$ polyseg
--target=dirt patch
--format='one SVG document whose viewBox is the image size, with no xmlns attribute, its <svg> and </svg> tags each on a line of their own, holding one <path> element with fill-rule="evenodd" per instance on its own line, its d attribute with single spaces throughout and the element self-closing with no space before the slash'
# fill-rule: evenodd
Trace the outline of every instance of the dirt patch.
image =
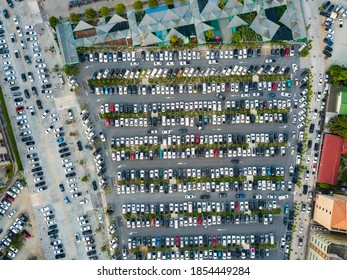
<svg viewBox="0 0 347 280">
<path fill-rule="evenodd" d="M 44 255 L 42 250 L 40 241 L 40 237 L 37 230 L 36 225 L 35 219 L 32 210 L 32 205 L 30 196 L 27 188 L 25 187 L 19 194 L 14 202 L 6 213 L 10 213 L 14 208 L 18 212 L 10 219 L 5 216 L 1 222 L 1 226 L 4 230 L 5 233 L 10 226 L 18 216 L 21 212 L 29 216 L 28 226 L 25 227 L 32 237 L 29 239 L 25 239 L 23 247 L 19 251 L 15 259 L 19 260 L 36 259 L 43 259 Z"/>
</svg>

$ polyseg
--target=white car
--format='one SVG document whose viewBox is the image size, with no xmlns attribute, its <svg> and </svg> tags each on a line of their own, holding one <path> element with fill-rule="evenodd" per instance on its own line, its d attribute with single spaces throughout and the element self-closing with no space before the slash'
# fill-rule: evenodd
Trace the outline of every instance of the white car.
<svg viewBox="0 0 347 280">
<path fill-rule="evenodd" d="M 45 132 L 47 133 L 45 134 L 48 134 L 55 128 L 51 125 L 48 129 L 47 128 Z"/>
<path fill-rule="evenodd" d="M 30 25 L 29 25 L 25 26 L 26 31 L 27 30 L 31 30 L 34 29 L 34 26 Z"/>
<path fill-rule="evenodd" d="M 292 66 L 293 72 L 296 73 L 298 69 L 297 64 L 293 63 Z"/>
<path fill-rule="evenodd" d="M 49 112 L 49 110 L 45 110 L 45 111 L 42 116 L 43 120 L 44 119 L 48 116 Z"/>
<path fill-rule="evenodd" d="M 1 64 L 3 64 L 3 66 L 10 65 L 12 64 L 11 61 L 5 61 Z"/>
<path fill-rule="evenodd" d="M 322 77 L 320 77 L 318 83 L 320 85 L 322 85 L 323 81 Z"/>
<path fill-rule="evenodd" d="M 80 201 L 80 205 L 86 204 L 90 201 L 88 199 L 84 199 Z"/>
<path fill-rule="evenodd" d="M 197 197 L 193 195 L 185 195 L 185 199 L 193 199 Z"/>
<path fill-rule="evenodd" d="M 19 25 L 19 23 L 18 19 L 16 15 L 13 16 L 13 20 L 15 24 L 15 25 Z"/>
</svg>

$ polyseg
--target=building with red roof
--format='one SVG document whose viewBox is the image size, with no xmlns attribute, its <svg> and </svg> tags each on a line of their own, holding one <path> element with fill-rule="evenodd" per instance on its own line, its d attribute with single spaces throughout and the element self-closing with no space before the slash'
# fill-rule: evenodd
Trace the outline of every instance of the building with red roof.
<svg viewBox="0 0 347 280">
<path fill-rule="evenodd" d="M 332 185 L 336 185 L 337 182 L 338 172 L 340 164 L 341 154 L 347 154 L 347 142 L 341 137 L 337 135 L 329 134 L 325 134 L 324 136 L 322 152 L 320 160 L 318 175 L 317 182 L 324 183 Z"/>
</svg>

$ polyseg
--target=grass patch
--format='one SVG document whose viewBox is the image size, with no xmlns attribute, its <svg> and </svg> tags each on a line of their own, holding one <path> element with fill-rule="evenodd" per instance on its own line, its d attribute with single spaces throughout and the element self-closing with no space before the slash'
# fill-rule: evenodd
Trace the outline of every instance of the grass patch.
<svg viewBox="0 0 347 280">
<path fill-rule="evenodd" d="M 12 149 L 14 154 L 18 169 L 18 171 L 22 171 L 24 169 L 23 168 L 18 150 L 17 144 L 15 138 L 9 116 L 4 98 L 4 96 L 2 92 L 2 90 L 0 87 L 0 101 L 2 110 L 6 124 L 10 142 L 11 142 Z"/>
<path fill-rule="evenodd" d="M 285 5 L 281 5 L 283 6 L 279 6 L 275 7 L 276 15 L 277 19 L 279 20 L 282 16 L 286 10 L 287 8 L 287 6 Z"/>
<path fill-rule="evenodd" d="M 254 12 L 247 13 L 239 15 L 237 15 L 249 25 L 251 24 L 257 15 L 257 12 L 254 11 Z"/>
<path fill-rule="evenodd" d="M 8 176 L 8 182 L 13 176 L 13 164 L 10 164 L 5 167 L 6 173 L 7 178 Z"/>
</svg>

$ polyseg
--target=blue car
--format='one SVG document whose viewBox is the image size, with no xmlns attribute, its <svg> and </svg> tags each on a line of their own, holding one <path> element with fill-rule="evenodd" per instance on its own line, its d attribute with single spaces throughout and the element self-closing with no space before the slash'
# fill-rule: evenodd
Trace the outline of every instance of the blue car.
<svg viewBox="0 0 347 280">
<path fill-rule="evenodd" d="M 333 43 L 330 39 L 326 38 L 325 37 L 323 41 L 329 46 L 332 46 L 333 44 Z"/>
<path fill-rule="evenodd" d="M 276 94 L 274 93 L 268 93 L 267 96 L 271 98 L 276 97 Z"/>
<path fill-rule="evenodd" d="M 57 139 L 57 142 L 60 143 L 64 141 L 64 138 L 61 137 Z"/>
</svg>

